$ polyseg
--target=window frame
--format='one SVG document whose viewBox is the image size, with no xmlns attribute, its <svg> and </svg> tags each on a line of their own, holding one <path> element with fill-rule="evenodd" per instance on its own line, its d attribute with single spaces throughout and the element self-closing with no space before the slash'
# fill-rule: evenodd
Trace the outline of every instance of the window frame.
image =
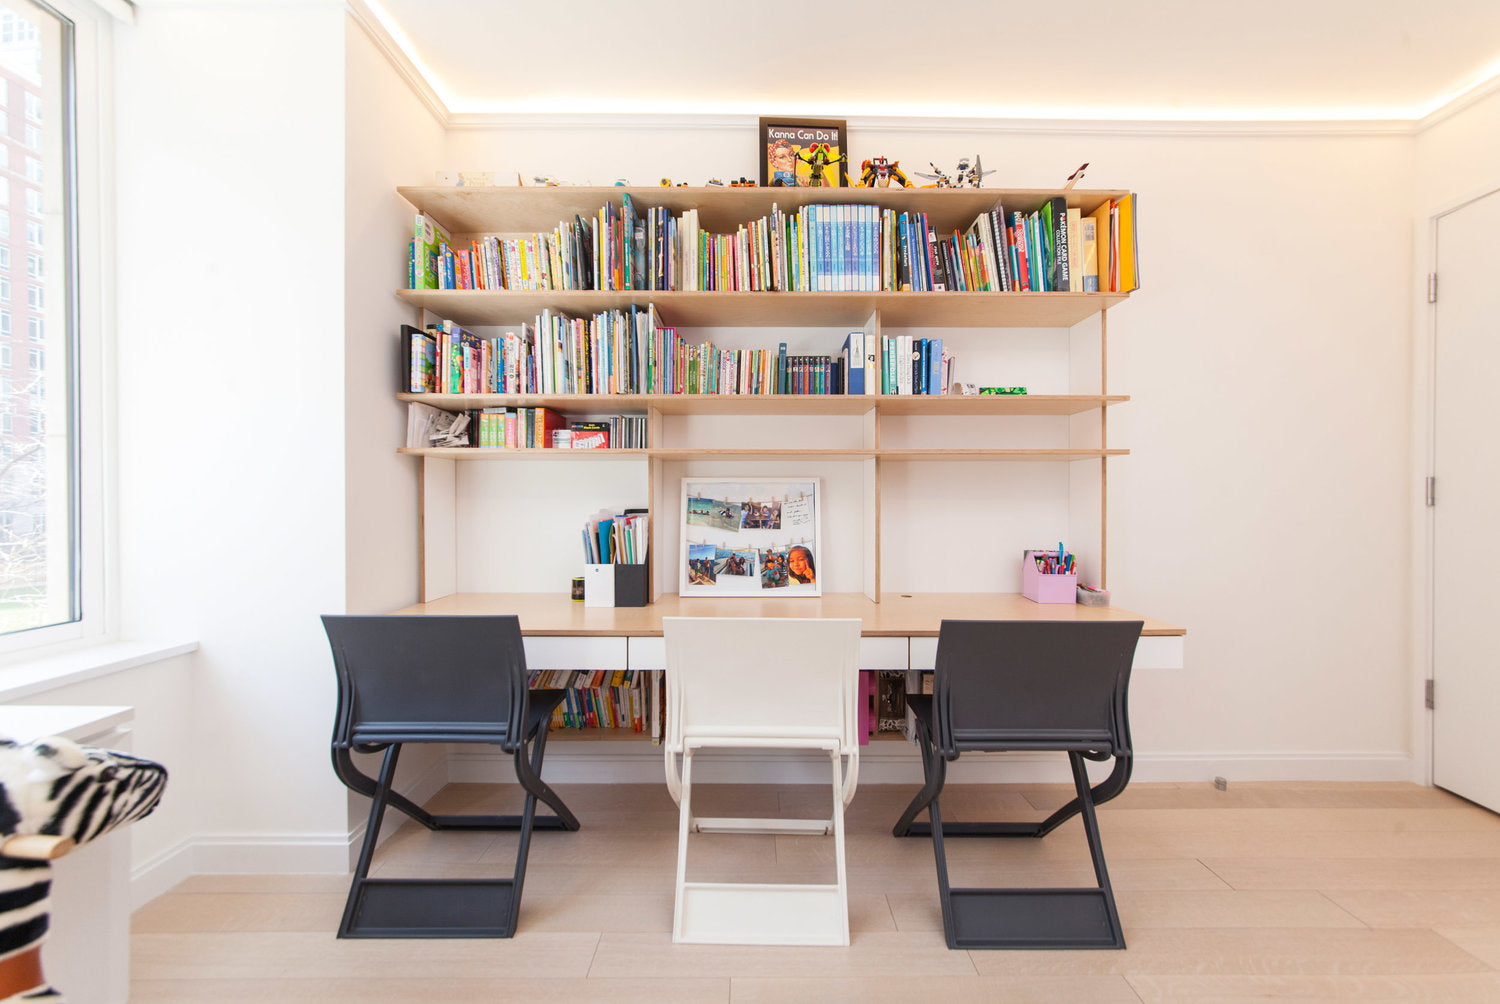
<svg viewBox="0 0 1500 1004">
<path fill-rule="evenodd" d="M 112 115 L 109 52 L 113 16 L 107 0 L 100 5 L 88 0 L 37 0 L 37 5 L 62 17 L 63 47 L 71 40 L 71 60 L 65 58 L 61 79 L 64 128 L 62 166 L 68 180 L 65 228 L 55 269 L 68 263 L 72 281 L 49 297 L 67 296 L 71 322 L 66 385 L 68 419 L 75 429 L 70 460 L 74 474 L 73 499 L 69 515 L 74 552 L 72 569 L 75 620 L 0 635 L 0 663 L 101 642 L 116 634 L 117 614 L 108 582 L 113 573 L 117 521 L 107 479 L 108 463 L 113 451 L 105 416 L 110 383 L 105 366 L 105 347 L 113 336 L 113 303 L 105 280 L 113 249 L 113 202 L 104 167 L 112 160 L 109 127 Z M 34 279 L 52 270 L 43 266 Z"/>
</svg>

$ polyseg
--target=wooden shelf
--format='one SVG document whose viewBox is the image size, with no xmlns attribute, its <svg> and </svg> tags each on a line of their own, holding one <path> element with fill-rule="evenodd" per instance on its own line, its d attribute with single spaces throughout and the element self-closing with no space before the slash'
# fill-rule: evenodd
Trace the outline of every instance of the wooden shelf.
<svg viewBox="0 0 1500 1004">
<path fill-rule="evenodd" d="M 1127 449 L 874 449 L 720 448 L 589 449 L 585 450 L 529 448 L 460 448 L 399 448 L 398 454 L 479 462 L 498 462 L 523 460 L 592 461 L 651 459 L 665 461 L 724 460 L 801 462 L 822 460 L 843 461 L 883 460 L 905 462 L 950 462 L 954 461 L 1021 462 L 1074 461 L 1128 456 Z"/>
<path fill-rule="evenodd" d="M 468 461 L 496 462 L 530 460 L 555 461 L 599 461 L 645 459 L 650 451 L 642 449 L 598 449 L 494 448 L 445 447 L 441 448 L 399 448 L 398 453 L 407 455 Z"/>
<path fill-rule="evenodd" d="M 619 205 L 627 192 L 637 210 L 663 206 L 675 214 L 697 208 L 702 229 L 717 233 L 733 232 L 740 224 L 768 215 L 774 206 L 786 211 L 812 204 L 871 204 L 899 211 L 925 212 L 938 233 L 966 230 L 978 215 L 1002 202 L 1006 212 L 1032 212 L 1051 198 L 1061 196 L 1087 216 L 1105 202 L 1130 194 L 1123 190 L 1016 190 L 994 189 L 854 188 L 608 187 L 485 187 L 403 186 L 396 190 L 415 208 L 430 215 L 457 240 L 484 234 L 550 232 L 561 221 L 572 221 L 574 216 L 593 217 L 606 202 Z"/>
<path fill-rule="evenodd" d="M 1127 300 L 1129 293 L 862 292 L 570 291 L 399 290 L 398 295 L 411 305 L 467 327 L 532 323 L 544 309 L 574 317 L 654 303 L 661 324 L 679 327 L 778 327 L 861 326 L 878 310 L 883 328 L 999 327 L 1069 327 Z"/>
<path fill-rule="evenodd" d="M 1127 395 L 915 395 L 903 396 L 682 394 L 678 395 L 535 395 L 398 393 L 398 400 L 423 403 L 450 411 L 492 407 L 546 407 L 569 414 L 618 413 L 644 413 L 651 409 L 670 415 L 836 416 L 865 414 L 871 411 L 887 415 L 1012 416 L 1061 416 L 1078 414 L 1129 401 Z"/>
</svg>

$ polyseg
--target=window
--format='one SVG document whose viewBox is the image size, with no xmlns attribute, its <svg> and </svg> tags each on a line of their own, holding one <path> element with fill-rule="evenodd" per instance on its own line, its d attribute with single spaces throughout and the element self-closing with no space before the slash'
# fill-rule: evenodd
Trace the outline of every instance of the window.
<svg viewBox="0 0 1500 1004">
<path fill-rule="evenodd" d="M 11 285 L 9 277 L 0 277 L 0 303 L 9 303 L 11 299 Z"/>
<path fill-rule="evenodd" d="M 10 218 L 8 210 L 0 209 L 0 238 L 10 238 Z"/>
<path fill-rule="evenodd" d="M 8 436 L 12 434 L 13 430 L 13 419 L 12 415 L 8 410 L 0 414 L 0 433 Z"/>
<path fill-rule="evenodd" d="M 0 169 L 9 169 L 9 154 L 10 148 L 8 144 L 0 143 Z M 0 79 L 0 84 L 4 83 L 3 79 Z"/>
<path fill-rule="evenodd" d="M 8 178 L 0 178 L 0 205 L 8 206 L 10 199 L 10 186 Z"/>
<path fill-rule="evenodd" d="M 7 344 L 0 344 L 0 368 L 6 369 L 10 369 L 12 365 L 11 352 L 11 346 Z"/>
<path fill-rule="evenodd" d="M 96 25 L 91 14 L 76 24 L 63 15 L 76 0 L 0 0 L 0 84 L 11 82 L 24 103 L 20 115 L 26 177 L 37 190 L 26 193 L 27 222 L 26 272 L 36 287 L 36 300 L 28 287 L 27 362 L 19 421 L 7 418 L 0 435 L 12 459 L 0 473 L 0 543 L 0 647 L 12 648 L 83 635 L 84 594 L 81 448 L 78 420 L 81 398 L 80 328 L 74 305 L 79 290 L 75 252 L 80 239 L 75 180 L 82 161 L 95 166 L 96 147 L 79 147 L 84 128 L 96 129 Z M 74 74 L 75 47 L 87 54 L 89 74 Z M 12 313 L 0 308 L 0 337 L 12 334 Z M 10 206 L 8 184 L 0 186 L 0 204 Z M 9 86 L 0 87 L 0 104 L 9 104 Z M 9 269 L 9 248 L 4 248 L 0 269 Z M 45 276 L 52 276 L 52 291 L 45 291 Z M 0 361 L 9 365 L 9 346 Z"/>
<path fill-rule="evenodd" d="M 9 271 L 10 267 L 10 248 L 5 246 L 0 246 L 0 271 Z"/>
<path fill-rule="evenodd" d="M 41 310 L 43 307 L 43 295 L 41 285 L 28 284 L 27 289 L 27 304 L 29 309 L 34 310 Z M 8 292 L 9 280 L 3 280 L 7 291 L 5 295 L 0 299 L 9 300 Z"/>
</svg>

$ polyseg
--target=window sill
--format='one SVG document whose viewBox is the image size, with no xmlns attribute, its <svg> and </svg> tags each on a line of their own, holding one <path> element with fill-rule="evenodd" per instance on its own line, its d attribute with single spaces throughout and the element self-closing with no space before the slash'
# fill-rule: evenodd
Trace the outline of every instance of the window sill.
<svg viewBox="0 0 1500 1004">
<path fill-rule="evenodd" d="M 0 668 L 0 702 L 15 700 L 58 688 L 146 665 L 198 650 L 198 643 L 193 641 L 174 644 L 131 642 L 110 642 L 79 649 L 62 654 L 25 660 Z"/>
</svg>

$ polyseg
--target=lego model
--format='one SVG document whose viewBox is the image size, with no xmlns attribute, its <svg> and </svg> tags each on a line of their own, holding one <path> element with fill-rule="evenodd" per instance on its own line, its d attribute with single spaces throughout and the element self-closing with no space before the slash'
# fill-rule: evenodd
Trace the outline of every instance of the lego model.
<svg viewBox="0 0 1500 1004">
<path fill-rule="evenodd" d="M 798 151 L 797 158 L 810 166 L 810 173 L 806 187 L 823 187 L 827 185 L 825 170 L 828 166 L 836 164 L 847 181 L 846 165 L 848 158 L 844 153 L 834 156 L 829 143 L 814 143 L 805 150 Z"/>
<path fill-rule="evenodd" d="M 984 176 L 995 172 L 992 170 L 986 171 L 982 169 L 980 157 L 976 155 L 971 163 L 968 157 L 959 158 L 954 178 L 949 176 L 934 164 L 930 163 L 935 173 L 914 172 L 922 177 L 932 179 L 934 184 L 922 187 L 953 188 L 970 187 L 977 188 L 982 187 L 982 180 Z"/>
<path fill-rule="evenodd" d="M 862 162 L 861 167 L 861 177 L 857 187 L 888 187 L 893 181 L 902 187 L 912 187 L 909 180 L 899 167 L 899 161 L 891 161 L 884 157 L 876 157 Z"/>
</svg>

